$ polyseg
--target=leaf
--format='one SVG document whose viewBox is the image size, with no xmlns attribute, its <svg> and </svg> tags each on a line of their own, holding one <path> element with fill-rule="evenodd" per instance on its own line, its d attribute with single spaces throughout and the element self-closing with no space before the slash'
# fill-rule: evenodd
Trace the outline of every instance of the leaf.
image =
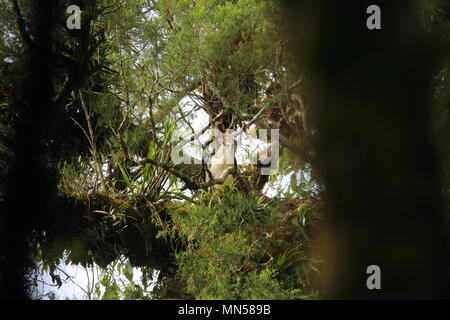
<svg viewBox="0 0 450 320">
<path fill-rule="evenodd" d="M 95 285 L 95 295 L 98 297 L 100 297 L 101 293 L 100 285 L 101 284 L 97 283 Z"/>
<path fill-rule="evenodd" d="M 130 262 L 128 260 L 127 262 L 124 270 L 124 275 L 131 283 L 133 280 L 133 269 Z"/>
<path fill-rule="evenodd" d="M 291 174 L 290 180 L 290 184 L 291 188 L 295 191 L 297 188 L 298 184 L 297 180 L 297 176 L 296 176 L 295 172 Z"/>
<path fill-rule="evenodd" d="M 132 185 L 130 180 L 129 177 L 126 172 L 120 164 L 119 163 L 119 168 L 122 174 L 123 179 L 129 188 L 132 189 Z"/>
<path fill-rule="evenodd" d="M 110 213 L 106 211 L 100 210 L 95 210 L 92 212 L 97 213 L 101 213 L 105 214 L 110 215 Z"/>
<path fill-rule="evenodd" d="M 312 179 L 308 182 L 307 187 L 309 189 L 311 189 L 316 183 L 315 179 Z"/>
<path fill-rule="evenodd" d="M 108 287 L 109 285 L 110 280 L 109 276 L 105 275 L 104 275 L 100 281 L 100 284 L 104 286 L 104 287 Z"/>
<path fill-rule="evenodd" d="M 152 159 L 154 158 L 155 152 L 155 148 L 151 142 L 149 145 L 147 156 L 147 158 Z"/>
</svg>

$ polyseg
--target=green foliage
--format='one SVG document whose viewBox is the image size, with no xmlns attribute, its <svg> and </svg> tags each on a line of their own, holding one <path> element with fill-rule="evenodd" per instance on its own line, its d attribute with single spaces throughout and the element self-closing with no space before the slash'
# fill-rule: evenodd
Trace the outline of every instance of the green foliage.
<svg viewBox="0 0 450 320">
<path fill-rule="evenodd" d="M 133 269 L 129 261 L 124 261 L 120 259 L 113 263 L 103 272 L 99 281 L 95 285 L 94 298 L 104 300 L 146 300 L 151 298 L 150 293 L 140 285 L 133 281 Z"/>
<path fill-rule="evenodd" d="M 268 104 L 267 85 L 276 78 L 278 86 L 273 86 L 270 99 L 273 105 L 287 104 L 290 94 L 287 89 L 295 81 L 287 65 L 279 20 L 278 2 L 261 0 L 190 0 L 126 1 L 108 0 L 90 3 L 83 14 L 92 13 L 92 21 L 83 17 L 83 30 L 91 30 L 92 37 L 85 38 L 59 27 L 54 48 L 65 57 L 80 61 L 88 57 L 85 68 L 77 68 L 80 78 L 65 93 L 64 84 L 70 70 L 59 71 L 54 82 L 55 98 L 62 94 L 60 108 L 64 111 L 63 130 L 43 143 L 49 146 L 48 163 L 57 168 L 59 204 L 50 229 L 36 231 L 36 259 L 42 262 L 43 268 L 51 271 L 62 261 L 84 265 L 98 264 L 104 271 L 94 289 L 97 299 L 142 299 L 151 297 L 146 288 L 133 282 L 133 265 L 161 271 L 152 297 L 180 297 L 246 299 L 286 299 L 313 296 L 314 290 L 312 264 L 306 259 L 309 242 L 306 229 L 317 209 L 308 207 L 307 214 L 277 200 L 270 201 L 260 194 L 239 192 L 229 183 L 208 191 L 185 191 L 179 177 L 168 171 L 173 144 L 172 139 L 175 130 L 192 131 L 193 120 L 180 114 L 183 99 L 192 99 L 212 117 L 226 109 L 228 119 L 235 116 L 234 127 L 252 118 L 261 107 Z M 1 51 L 0 106 L 3 117 L 0 126 L 2 136 L 11 137 L 11 97 L 21 95 L 10 88 L 12 83 L 21 81 L 23 44 L 9 6 L 2 2 L 0 18 L 16 37 L 9 37 L 0 32 L 0 45 L 7 49 Z M 204 182 L 204 171 L 180 167 L 181 174 L 193 181 Z M 13 158 L 4 142 L 0 141 L 0 167 L 5 170 Z M 57 9 L 62 13 L 68 1 L 61 1 Z M 146 158 L 167 166 L 139 162 Z M 298 197 L 301 187 L 289 196 Z M 4 58 L 11 58 L 14 63 L 5 63 Z M 285 167 L 288 172 L 293 160 Z"/>
<path fill-rule="evenodd" d="M 308 240 L 303 233 L 305 226 L 294 225 L 279 216 L 283 207 L 252 194 L 244 195 L 234 190 L 232 185 L 227 184 L 209 193 L 205 193 L 197 205 L 175 209 L 171 215 L 176 227 L 186 243 L 187 250 L 177 253 L 178 275 L 186 284 L 186 291 L 199 299 L 286 299 L 312 297 L 316 289 L 307 278 L 313 279 L 314 271 L 309 267 L 305 252 L 301 249 L 308 245 Z M 283 237 L 287 235 L 274 230 L 291 229 L 296 235 L 287 242 Z M 303 278 L 303 286 L 298 280 L 287 276 L 293 273 Z"/>
</svg>

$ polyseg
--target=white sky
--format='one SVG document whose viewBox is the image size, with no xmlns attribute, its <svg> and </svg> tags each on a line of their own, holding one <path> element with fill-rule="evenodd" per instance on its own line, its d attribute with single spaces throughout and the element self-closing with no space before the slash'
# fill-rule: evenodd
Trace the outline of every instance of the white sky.
<svg viewBox="0 0 450 320">
<path fill-rule="evenodd" d="M 58 274 L 63 282 L 62 286 L 59 288 L 53 284 L 51 276 L 48 272 L 43 272 L 40 278 L 39 285 L 37 289 L 37 294 L 45 294 L 49 292 L 54 292 L 56 295 L 56 299 L 61 300 L 67 299 L 74 300 L 87 300 L 89 296 L 85 293 L 91 289 L 101 279 L 102 273 L 101 268 L 96 265 L 84 268 L 82 265 L 66 264 L 64 261 L 59 264 L 58 268 L 64 272 L 57 270 L 54 274 Z M 133 268 L 133 282 L 142 287 L 142 271 L 138 268 Z M 122 275 L 115 271 L 114 278 L 118 284 L 129 284 L 130 282 Z M 72 279 L 67 279 L 65 274 L 70 275 Z M 104 292 L 104 289 L 101 285 L 101 296 Z M 48 296 L 42 298 L 45 300 L 49 300 Z M 156 279 L 157 274 L 155 274 L 153 279 Z M 154 286 L 150 286 L 151 289 Z"/>
</svg>

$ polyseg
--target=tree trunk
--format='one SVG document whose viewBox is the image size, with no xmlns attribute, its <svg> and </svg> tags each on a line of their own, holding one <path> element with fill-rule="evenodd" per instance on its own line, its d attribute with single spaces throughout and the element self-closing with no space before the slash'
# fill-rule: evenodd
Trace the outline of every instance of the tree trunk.
<svg viewBox="0 0 450 320">
<path fill-rule="evenodd" d="M 289 21 L 298 60 L 306 67 L 310 86 L 314 125 L 317 132 L 315 136 L 316 166 L 325 188 L 328 206 L 326 227 L 318 237 L 324 260 L 325 296 L 331 298 L 449 298 L 449 255 L 441 206 L 438 162 L 430 135 L 428 100 L 431 79 L 437 59 L 433 54 L 440 51 L 421 32 L 411 1 L 387 1 L 381 5 L 381 30 L 369 30 L 366 25 L 368 3 L 364 1 L 339 2 L 332 0 L 304 1 L 284 1 L 291 15 Z M 378 265 L 381 270 L 381 290 L 369 290 L 365 283 L 370 275 L 365 272 L 370 265 Z"/>
</svg>

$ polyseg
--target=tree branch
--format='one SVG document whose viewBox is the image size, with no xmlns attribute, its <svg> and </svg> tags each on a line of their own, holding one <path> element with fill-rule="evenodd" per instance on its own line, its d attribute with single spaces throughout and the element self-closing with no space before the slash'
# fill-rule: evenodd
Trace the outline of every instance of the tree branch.
<svg viewBox="0 0 450 320">
<path fill-rule="evenodd" d="M 36 45 L 33 41 L 30 35 L 27 31 L 26 29 L 26 25 L 24 20 L 19 6 L 17 0 L 12 0 L 13 7 L 16 14 L 18 27 L 21 35 L 25 42 L 31 47 L 36 47 Z"/>
<path fill-rule="evenodd" d="M 138 162 L 138 165 L 144 165 L 149 163 L 153 165 L 157 166 L 165 170 L 178 178 L 182 180 L 189 189 L 196 190 L 200 189 L 199 185 L 191 181 L 191 180 L 169 165 L 158 161 L 153 159 L 145 158 L 147 159 L 142 160 Z"/>
</svg>

